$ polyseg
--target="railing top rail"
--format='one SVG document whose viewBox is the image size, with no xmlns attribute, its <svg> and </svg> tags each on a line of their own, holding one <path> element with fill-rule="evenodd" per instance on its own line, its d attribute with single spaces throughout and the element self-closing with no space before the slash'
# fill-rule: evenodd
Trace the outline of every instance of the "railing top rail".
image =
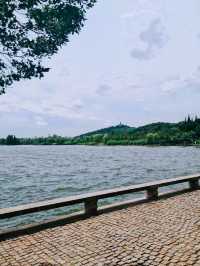
<svg viewBox="0 0 200 266">
<path fill-rule="evenodd" d="M 153 188 L 157 188 L 170 185 L 181 183 L 198 179 L 200 179 L 200 174 L 195 174 L 197 175 L 192 175 L 161 180 L 159 180 L 142 184 L 128 186 L 111 189 L 95 192 L 80 195 L 61 198 L 49 200 L 33 203 L 12 207 L 0 209 L 0 219 L 12 217 L 41 211 L 46 210 L 67 206 L 75 204 L 82 203 L 93 198 L 97 200 L 129 193 L 136 192 L 144 191 Z"/>
</svg>

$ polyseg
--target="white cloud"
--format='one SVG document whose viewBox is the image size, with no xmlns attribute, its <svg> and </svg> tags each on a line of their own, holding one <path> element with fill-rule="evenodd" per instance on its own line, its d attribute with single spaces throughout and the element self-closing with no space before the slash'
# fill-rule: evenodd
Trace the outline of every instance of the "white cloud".
<svg viewBox="0 0 200 266">
<path fill-rule="evenodd" d="M 101 85 L 96 89 L 96 93 L 101 96 L 105 95 L 106 94 L 113 89 L 112 88 L 112 87 L 107 84 L 103 84 Z"/>
<path fill-rule="evenodd" d="M 20 132 L 26 127 L 26 135 L 63 132 L 72 135 L 107 125 L 123 122 L 133 124 L 142 124 L 157 120 L 178 119 L 188 113 L 189 108 L 195 110 L 199 108 L 197 103 L 200 71 L 195 72 L 199 64 L 199 40 L 197 36 L 200 23 L 199 14 L 194 13 L 196 0 L 179 0 L 172 2 L 165 0 L 127 0 L 121 1 L 109 0 L 99 2 L 91 12 L 85 27 L 79 36 L 77 36 L 50 61 L 51 70 L 44 79 L 16 83 L 12 88 L 8 88 L 7 94 L 0 97 L 0 132 L 6 132 L 5 121 L 8 121 L 7 130 L 12 127 Z M 185 93 L 193 104 L 189 105 L 184 99 Z"/>
<path fill-rule="evenodd" d="M 131 55 L 133 58 L 146 60 L 150 59 L 154 56 L 158 49 L 161 49 L 167 43 L 168 39 L 165 29 L 160 19 L 158 18 L 157 18 L 150 22 L 150 23 L 147 29 L 141 32 L 139 35 L 141 42 L 145 43 L 146 47 L 145 49 L 140 49 L 136 48 L 131 51 Z"/>
<path fill-rule="evenodd" d="M 197 71 L 186 77 L 185 76 L 183 77 L 175 76 L 164 80 L 161 86 L 161 90 L 164 94 L 168 95 L 183 94 L 187 91 L 191 93 L 191 95 L 195 93 L 200 93 L 200 74 L 198 69 L 197 67 Z"/>
<path fill-rule="evenodd" d="M 42 128 L 43 126 L 47 126 L 48 124 L 43 117 L 39 116 L 36 116 L 34 117 L 36 126 L 40 126 L 39 127 L 41 126 Z"/>
</svg>

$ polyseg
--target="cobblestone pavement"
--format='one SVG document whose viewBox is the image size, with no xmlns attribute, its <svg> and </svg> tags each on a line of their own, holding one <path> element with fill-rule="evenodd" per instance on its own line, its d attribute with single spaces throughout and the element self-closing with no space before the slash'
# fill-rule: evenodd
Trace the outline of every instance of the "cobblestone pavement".
<svg viewBox="0 0 200 266">
<path fill-rule="evenodd" d="M 63 226 L 45 230 L 28 236 L 22 236 L 15 239 L 0 242 L 0 266 L 13 265 L 27 266 L 32 265 L 44 266 L 57 265 L 76 266 L 80 265 L 97 266 L 104 265 L 113 266 L 117 265 L 158 266 L 168 265 L 185 266 L 193 265 L 200 266 L 200 191 L 195 191 L 164 200 L 139 205 L 95 217 Z"/>
</svg>

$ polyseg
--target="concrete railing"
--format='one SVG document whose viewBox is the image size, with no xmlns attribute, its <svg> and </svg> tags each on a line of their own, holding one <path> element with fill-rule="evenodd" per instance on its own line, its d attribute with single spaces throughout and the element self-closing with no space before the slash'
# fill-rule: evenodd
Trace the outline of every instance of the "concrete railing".
<svg viewBox="0 0 200 266">
<path fill-rule="evenodd" d="M 81 203 L 84 203 L 84 211 L 77 212 L 70 215 L 64 215 L 49 219 L 49 220 L 39 222 L 17 227 L 5 229 L 0 229 L 0 241 L 22 235 L 34 233 L 44 229 L 54 227 L 59 225 L 63 225 L 93 216 L 99 214 L 103 212 L 117 210 L 129 206 L 133 204 L 137 204 L 155 200 L 159 198 L 167 197 L 176 195 L 185 192 L 200 188 L 199 185 L 200 174 L 196 175 L 192 175 L 174 178 L 151 182 L 143 184 L 129 186 L 90 193 L 82 195 L 68 197 L 56 199 L 23 205 L 15 207 L 0 209 L 0 219 L 15 217 L 23 215 L 28 214 L 49 210 Z M 146 196 L 145 198 L 126 201 L 98 208 L 98 200 L 123 195 L 129 194 L 136 192 L 146 192 Z M 181 183 L 189 183 L 187 189 L 176 190 L 171 193 L 164 194 L 159 192 L 159 188 L 177 184 Z"/>
<path fill-rule="evenodd" d="M 56 199 L 23 205 L 15 207 L 0 209 L 0 219 L 15 217 L 17 216 L 34 213 L 47 210 L 54 209 L 62 207 L 74 205 L 75 204 L 84 203 L 85 209 L 85 214 L 88 216 L 92 216 L 98 214 L 98 200 L 132 193 L 146 191 L 146 200 L 154 200 L 158 199 L 159 195 L 158 188 L 165 187 L 171 185 L 183 183 L 188 183 L 191 190 L 199 188 L 199 184 L 200 174 L 197 175 L 193 175 L 174 178 L 157 181 L 136 185 L 106 190 L 87 194 Z"/>
</svg>

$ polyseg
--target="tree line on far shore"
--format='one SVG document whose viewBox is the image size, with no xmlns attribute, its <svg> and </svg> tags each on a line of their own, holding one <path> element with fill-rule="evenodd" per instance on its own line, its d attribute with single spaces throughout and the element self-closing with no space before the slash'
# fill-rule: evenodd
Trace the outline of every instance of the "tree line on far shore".
<svg viewBox="0 0 200 266">
<path fill-rule="evenodd" d="M 46 137 L 18 138 L 13 135 L 9 135 L 5 138 L 0 138 L 0 145 L 200 145 L 200 118 L 196 117 L 192 119 L 189 115 L 184 121 L 177 123 L 162 123 L 164 122 L 155 123 L 136 128 L 127 126 L 120 123 L 119 125 L 106 128 L 87 133 L 73 138 L 54 135 Z"/>
<path fill-rule="evenodd" d="M 1 138 L 0 141 L 0 145 L 65 145 L 70 143 L 71 139 L 72 138 L 63 137 L 55 135 L 50 136 L 46 137 L 42 137 L 24 138 L 18 138 L 14 135 L 9 135 L 5 138 Z"/>
</svg>

